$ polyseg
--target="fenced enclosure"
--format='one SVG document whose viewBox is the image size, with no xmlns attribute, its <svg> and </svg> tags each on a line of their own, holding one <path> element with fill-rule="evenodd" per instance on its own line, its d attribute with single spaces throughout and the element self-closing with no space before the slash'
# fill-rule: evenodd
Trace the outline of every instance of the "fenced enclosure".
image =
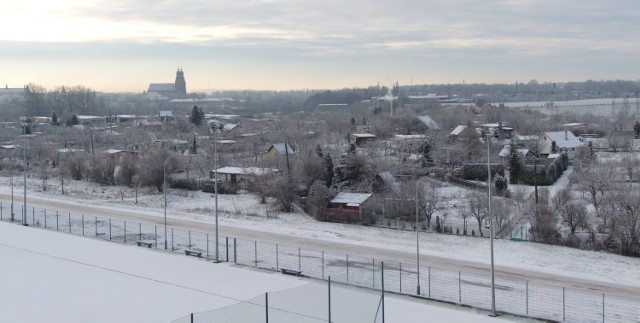
<svg viewBox="0 0 640 323">
<path fill-rule="evenodd" d="M 218 260 L 274 271 L 283 271 L 317 279 L 326 279 L 330 276 L 333 282 L 373 289 L 380 289 L 383 280 L 385 291 L 466 305 L 481 309 L 491 309 L 491 275 L 449 270 L 428 266 L 417 267 L 410 263 L 394 263 L 372 258 L 366 258 L 348 254 L 336 254 L 290 246 L 221 236 L 218 245 Z M 575 322 L 640 322 L 640 299 L 569 287 L 550 285 L 497 275 L 495 281 L 496 309 L 501 312 L 549 320 Z M 91 215 L 70 213 L 31 207 L 26 218 L 27 225 L 63 232 L 144 247 L 164 249 L 165 237 L 168 251 L 187 254 L 215 261 L 216 239 L 213 234 L 168 227 L 166 237 L 163 226 L 130 222 Z M 0 221 L 10 221 L 9 205 L 0 202 Z M 14 204 L 16 223 L 20 223 L 22 207 Z M 416 295 L 418 282 L 421 288 L 420 294 Z M 249 302 L 246 306 L 256 305 Z"/>
<path fill-rule="evenodd" d="M 173 321 L 171 323 L 205 323 L 252 322 L 291 323 L 349 322 L 356 323 L 384 323 L 381 304 L 382 298 L 380 294 L 345 287 L 333 284 L 328 279 L 326 284 L 313 283 L 282 291 L 269 293 L 226 307 L 206 312 L 193 313 Z"/>
</svg>

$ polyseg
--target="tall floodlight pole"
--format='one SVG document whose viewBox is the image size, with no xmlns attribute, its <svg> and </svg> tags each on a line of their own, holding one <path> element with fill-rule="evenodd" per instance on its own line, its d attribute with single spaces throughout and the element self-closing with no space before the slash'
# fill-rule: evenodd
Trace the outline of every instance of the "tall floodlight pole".
<svg viewBox="0 0 640 323">
<path fill-rule="evenodd" d="M 27 173 L 28 166 L 26 158 L 26 147 L 27 143 L 26 130 L 26 120 L 23 126 L 23 133 L 24 139 L 23 150 L 24 172 L 24 205 L 22 217 L 22 224 L 23 226 L 27 226 Z"/>
<path fill-rule="evenodd" d="M 419 217 L 419 183 L 424 179 L 429 178 L 426 176 L 419 179 L 416 183 L 415 203 L 416 225 L 416 249 L 417 271 L 417 295 L 421 295 L 420 280 L 420 264 L 419 241 L 419 229 L 418 225 Z"/>
<path fill-rule="evenodd" d="M 215 223 L 215 241 L 216 245 L 215 250 L 216 262 L 219 262 L 219 240 L 218 219 L 218 191 L 217 187 L 218 181 L 218 170 L 217 141 L 217 137 L 216 133 L 218 130 L 218 128 L 223 129 L 217 125 L 213 132 L 214 134 L 214 187 L 215 205 L 214 209 Z"/>
<path fill-rule="evenodd" d="M 495 300 L 495 283 L 494 260 L 494 250 L 493 246 L 494 234 L 493 217 L 491 207 L 491 177 L 490 154 L 490 139 L 488 135 L 484 137 L 487 143 L 487 158 L 488 180 L 487 184 L 488 190 L 488 213 L 490 225 L 490 229 L 491 269 L 491 282 L 492 304 L 492 309 L 491 316 L 497 316 Z"/>
<path fill-rule="evenodd" d="M 14 194 L 13 175 L 13 170 L 14 166 L 13 157 L 13 153 L 15 149 L 15 145 L 12 150 L 11 157 L 10 177 L 11 193 L 11 212 L 10 217 L 11 215 L 11 222 L 14 222 L 15 218 L 14 207 Z"/>
</svg>

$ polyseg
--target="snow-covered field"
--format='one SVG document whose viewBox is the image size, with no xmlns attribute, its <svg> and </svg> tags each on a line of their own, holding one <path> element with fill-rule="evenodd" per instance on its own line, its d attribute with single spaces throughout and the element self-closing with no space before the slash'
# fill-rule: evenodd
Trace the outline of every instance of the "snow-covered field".
<svg viewBox="0 0 640 323">
<path fill-rule="evenodd" d="M 315 283 L 310 280 L 268 272 L 252 270 L 227 264 L 215 264 L 193 258 L 90 239 L 6 223 L 0 223 L 0 258 L 2 262 L 0 280 L 0 322 L 138 322 L 169 322 L 191 313 L 218 309 L 261 296 L 266 292 L 273 293 Z M 486 313 L 465 308 L 395 296 L 386 295 L 386 322 L 424 322 L 426 317 L 431 322 L 494 322 L 506 320 L 527 321 L 510 317 L 489 318 Z M 351 296 L 348 306 L 355 306 L 362 300 L 366 317 L 375 317 L 376 304 L 368 301 L 377 297 L 376 293 L 360 289 L 356 290 L 336 286 L 331 290 L 338 300 L 342 292 Z M 295 293 L 296 299 L 291 299 L 292 303 L 305 304 L 304 298 L 315 299 L 326 295 L 308 295 Z M 334 319 L 337 323 L 341 314 L 340 305 L 335 305 Z M 238 312 L 234 318 L 240 318 L 247 313 Z M 306 307 L 317 307 L 313 301 Z M 271 307 L 285 306 L 271 303 Z M 237 320 L 232 322 L 254 322 Z M 341 321 L 358 322 L 351 319 Z"/>
</svg>

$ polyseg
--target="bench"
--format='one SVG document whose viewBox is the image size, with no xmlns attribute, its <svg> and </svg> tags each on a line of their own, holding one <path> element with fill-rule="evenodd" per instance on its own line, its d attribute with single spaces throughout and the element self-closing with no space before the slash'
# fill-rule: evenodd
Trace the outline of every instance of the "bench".
<svg viewBox="0 0 640 323">
<path fill-rule="evenodd" d="M 150 242 L 141 241 L 137 241 L 137 246 L 144 246 L 148 248 L 151 248 L 152 247 L 152 243 Z"/>
<path fill-rule="evenodd" d="M 284 274 L 297 276 L 300 277 L 302 276 L 301 271 L 298 271 L 289 269 L 281 268 L 281 272 Z"/>
<path fill-rule="evenodd" d="M 190 256 L 194 256 L 200 258 L 202 257 L 202 252 L 200 251 L 188 250 L 184 250 L 185 254 L 185 255 Z"/>
</svg>

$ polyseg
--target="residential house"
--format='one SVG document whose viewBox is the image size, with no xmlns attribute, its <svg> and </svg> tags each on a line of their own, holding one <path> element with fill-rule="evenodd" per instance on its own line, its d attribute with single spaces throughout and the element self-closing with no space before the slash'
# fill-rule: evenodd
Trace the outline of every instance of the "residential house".
<svg viewBox="0 0 640 323">
<path fill-rule="evenodd" d="M 538 146 L 540 150 L 539 154 L 545 156 L 554 153 L 566 153 L 569 159 L 570 160 L 574 159 L 577 150 L 583 147 L 583 143 L 570 131 L 566 130 L 565 131 L 547 132 L 543 133 L 539 140 Z"/>
<path fill-rule="evenodd" d="M 350 135 L 350 141 L 357 146 L 361 146 L 376 139 L 376 136 L 370 133 L 355 133 Z"/>
<path fill-rule="evenodd" d="M 285 156 L 287 155 L 292 156 L 296 154 L 294 150 L 288 144 L 284 143 L 275 143 L 277 144 L 272 144 L 267 150 L 267 151 L 263 153 L 263 157 L 268 157 L 266 158 L 277 156 Z"/>
<path fill-rule="evenodd" d="M 369 193 L 350 193 L 340 192 L 329 202 L 330 214 L 330 219 L 339 221 L 340 222 L 361 222 L 363 218 L 364 209 L 368 201 L 373 195 Z"/>
<path fill-rule="evenodd" d="M 474 139 L 479 137 L 474 133 L 470 133 L 470 131 L 472 132 L 475 130 L 463 125 L 457 125 L 449 134 L 450 141 L 451 140 L 468 140 L 471 135 Z"/>
<path fill-rule="evenodd" d="M 115 163 L 119 163 L 126 159 L 133 160 L 137 159 L 138 157 L 138 151 L 118 150 L 114 149 L 110 149 L 105 152 L 107 155 L 108 160 Z"/>
<path fill-rule="evenodd" d="M 245 181 L 253 181 L 256 177 L 260 176 L 269 175 L 275 176 L 281 174 L 281 171 L 277 169 L 266 168 L 250 167 L 234 167 L 226 166 L 217 169 L 218 177 L 218 182 L 228 182 L 236 184 Z M 211 170 L 209 175 L 210 179 L 213 179 L 215 175 L 215 171 Z"/>
<path fill-rule="evenodd" d="M 159 118 L 161 122 L 168 121 L 172 121 L 174 118 L 172 111 L 160 111 L 159 114 Z"/>
<path fill-rule="evenodd" d="M 439 125 L 429 116 L 427 115 L 423 115 L 425 116 L 419 116 L 417 117 L 419 121 L 423 123 L 428 129 L 433 130 L 439 130 L 441 129 Z"/>
</svg>

